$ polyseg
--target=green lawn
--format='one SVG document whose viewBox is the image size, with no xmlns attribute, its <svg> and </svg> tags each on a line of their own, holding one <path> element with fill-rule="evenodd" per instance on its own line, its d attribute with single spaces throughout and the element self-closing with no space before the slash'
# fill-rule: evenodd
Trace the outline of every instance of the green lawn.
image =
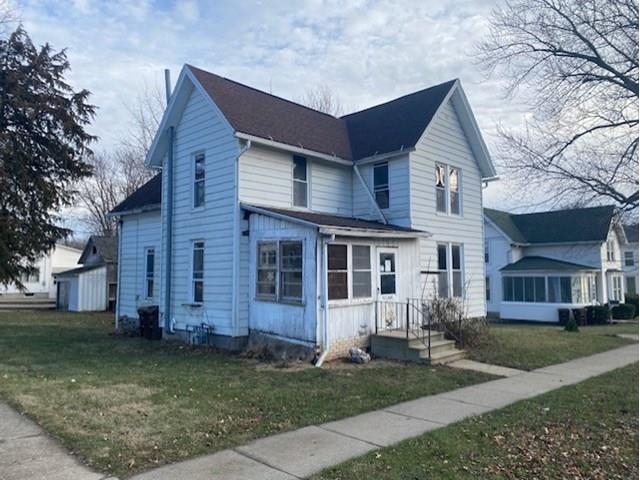
<svg viewBox="0 0 640 480">
<path fill-rule="evenodd" d="M 101 471 L 124 476 L 159 465 L 245 443 L 258 437 L 367 411 L 402 401 L 453 389 L 493 378 L 486 375 L 441 367 L 436 368 L 379 361 L 365 366 L 335 365 L 320 369 L 300 367 L 281 369 L 213 351 L 110 335 L 113 316 L 101 314 L 86 315 L 51 312 L 27 313 L 0 312 L 0 397 L 35 419 L 88 464 Z"/>
<path fill-rule="evenodd" d="M 637 364 L 525 401 L 519 402 L 504 409 L 467 420 L 364 456 L 317 475 L 314 480 L 345 480 L 370 478 L 378 480 L 451 479 L 592 479 L 609 480 L 638 478 L 638 365 Z"/>
<path fill-rule="evenodd" d="M 479 361 L 526 370 L 530 370 L 593 354 L 625 345 L 634 341 L 617 337 L 617 333 L 633 333 L 638 334 L 638 324 L 623 324 L 581 327 L 579 332 L 566 332 L 562 327 L 543 325 L 519 324 L 490 324 L 487 339 L 477 346 L 469 350 L 469 357 Z"/>
</svg>

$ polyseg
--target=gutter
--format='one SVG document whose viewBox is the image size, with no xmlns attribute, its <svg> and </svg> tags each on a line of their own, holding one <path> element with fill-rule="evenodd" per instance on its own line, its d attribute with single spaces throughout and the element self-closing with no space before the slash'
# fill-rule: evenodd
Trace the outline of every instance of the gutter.
<svg viewBox="0 0 640 480">
<path fill-rule="evenodd" d="M 239 185 L 239 169 L 240 157 L 252 147 L 252 140 L 247 140 L 244 147 L 241 148 L 235 160 L 234 169 L 234 216 L 233 233 L 232 256 L 233 267 L 232 290 L 232 324 L 237 334 L 238 320 L 238 292 L 240 265 L 239 259 L 240 229 L 240 210 Z"/>
<path fill-rule="evenodd" d="M 369 189 L 360 172 L 358 168 L 358 165 L 354 163 L 353 165 L 353 169 L 356 175 L 367 194 L 371 202 L 379 216 L 383 224 L 388 224 L 388 222 L 382 211 L 377 204 L 373 195 Z"/>
<path fill-rule="evenodd" d="M 328 243 L 335 240 L 335 235 L 331 235 L 327 237 L 323 237 L 321 244 L 322 246 L 322 303 L 323 305 L 322 320 L 323 327 L 322 328 L 323 339 L 322 343 L 323 349 L 315 365 L 317 367 L 321 367 L 329 351 L 328 319 L 328 284 L 327 280 L 328 264 Z"/>
</svg>

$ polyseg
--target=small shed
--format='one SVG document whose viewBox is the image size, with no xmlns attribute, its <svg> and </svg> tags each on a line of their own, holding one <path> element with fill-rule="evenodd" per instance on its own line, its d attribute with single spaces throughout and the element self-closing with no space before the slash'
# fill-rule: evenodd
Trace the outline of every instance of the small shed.
<svg viewBox="0 0 640 480">
<path fill-rule="evenodd" d="M 55 274 L 57 288 L 56 303 L 57 309 L 72 311 L 103 311 L 107 309 L 107 292 L 104 287 L 107 280 L 107 265 L 87 265 Z"/>
</svg>

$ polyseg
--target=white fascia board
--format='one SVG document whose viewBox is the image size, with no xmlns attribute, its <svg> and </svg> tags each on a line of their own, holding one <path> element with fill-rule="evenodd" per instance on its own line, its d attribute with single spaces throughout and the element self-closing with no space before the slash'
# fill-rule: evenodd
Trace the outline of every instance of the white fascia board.
<svg viewBox="0 0 640 480">
<path fill-rule="evenodd" d="M 143 207 L 114 213 L 110 212 L 107 215 L 108 218 L 115 218 L 132 215 L 152 212 L 154 211 L 158 211 L 162 208 L 160 204 L 153 204 L 155 205 L 150 205 Z"/>
<path fill-rule="evenodd" d="M 403 238 L 412 239 L 416 239 L 421 237 L 426 238 L 431 236 L 431 234 L 427 232 L 415 232 L 393 231 L 384 231 L 342 227 L 324 226 L 320 226 L 319 232 L 324 235 L 331 235 L 347 237 L 355 237 L 364 238 L 368 237 L 375 238 L 394 238 L 399 239 Z"/>
<path fill-rule="evenodd" d="M 353 162 L 341 158 L 334 155 L 330 155 L 307 149 L 304 148 L 283 143 L 277 141 L 240 132 L 236 132 L 235 135 L 238 139 L 249 140 L 254 143 L 291 152 L 332 162 L 347 166 L 352 166 Z"/>
<path fill-rule="evenodd" d="M 307 221 L 291 216 L 271 211 L 270 210 L 261 208 L 258 206 L 243 204 L 241 203 L 241 208 L 250 212 L 259 214 L 275 218 L 292 223 L 294 223 L 305 226 L 310 228 L 317 229 L 318 225 L 312 222 Z"/>
<path fill-rule="evenodd" d="M 354 163 L 359 166 L 360 165 L 364 165 L 381 161 L 386 160 L 414 152 L 416 149 L 414 146 L 409 148 L 405 148 L 392 152 L 374 155 L 360 159 L 356 160 Z"/>
</svg>

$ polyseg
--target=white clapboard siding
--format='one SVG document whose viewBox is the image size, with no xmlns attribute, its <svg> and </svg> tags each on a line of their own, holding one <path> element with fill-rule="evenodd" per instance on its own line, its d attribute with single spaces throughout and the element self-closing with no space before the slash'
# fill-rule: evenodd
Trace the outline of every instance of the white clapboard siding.
<svg viewBox="0 0 640 480">
<path fill-rule="evenodd" d="M 160 216 L 160 210 L 152 212 L 123 216 L 119 239 L 119 283 L 118 287 L 119 297 L 117 304 L 118 316 L 137 317 L 137 308 L 144 305 L 158 304 L 161 273 L 160 248 L 161 233 Z M 145 252 L 147 248 L 155 248 L 154 289 L 154 298 L 145 298 L 145 284 L 146 262 Z"/>
<path fill-rule="evenodd" d="M 388 160 L 389 170 L 389 208 L 383 210 L 383 214 L 389 223 L 402 226 L 410 226 L 410 178 L 409 155 L 404 155 Z M 353 200 L 353 206 L 354 216 L 371 220 L 380 221 L 380 218 L 370 198 L 358 177 L 354 174 L 352 178 Z M 373 193 L 373 168 L 375 164 L 366 164 L 358 167 L 362 177 L 369 191 Z"/>
<path fill-rule="evenodd" d="M 236 334 L 231 320 L 232 300 L 234 190 L 235 161 L 239 152 L 239 146 L 230 127 L 219 112 L 199 90 L 193 89 L 175 131 L 174 169 L 173 230 L 171 304 L 171 320 L 177 330 L 185 329 L 190 325 L 210 324 L 217 334 L 226 335 Z M 197 239 L 205 242 L 204 265 L 204 303 L 198 307 L 193 306 L 192 282 L 191 273 L 193 243 Z M 193 209 L 193 190 L 194 158 L 197 153 L 205 153 L 205 206 Z M 161 310 L 163 305 L 164 286 L 162 286 L 160 299 Z M 166 192 L 165 184 L 162 192 Z"/>
<path fill-rule="evenodd" d="M 240 201 L 249 204 L 262 205 L 283 208 L 291 208 L 293 204 L 293 154 L 285 151 L 268 148 L 255 144 L 240 157 L 239 173 L 239 193 Z M 307 156 L 308 174 L 309 210 L 317 211 L 348 216 L 352 216 L 351 193 L 351 168 Z"/>
<path fill-rule="evenodd" d="M 98 268 L 80 273 L 77 277 L 78 286 L 77 311 L 103 311 L 107 309 L 107 294 L 106 289 L 107 279 L 107 267 L 103 266 Z"/>
<path fill-rule="evenodd" d="M 422 270 L 437 270 L 436 243 L 441 242 L 463 243 L 463 273 L 467 290 L 468 316 L 484 316 L 486 312 L 485 297 L 484 246 L 481 173 L 451 102 L 443 105 L 424 136 L 419 141 L 414 152 L 410 153 L 411 167 L 411 209 L 412 227 L 426 230 L 431 233 L 432 237 L 422 240 L 420 262 Z M 435 162 L 441 162 L 461 169 L 462 214 L 458 216 L 436 213 L 435 180 Z"/>
<path fill-rule="evenodd" d="M 316 341 L 316 241 L 317 233 L 316 229 L 295 224 L 259 214 L 251 214 L 250 221 L 249 270 L 249 329 L 303 342 L 312 343 Z M 256 298 L 256 266 L 257 246 L 258 242 L 272 240 L 299 240 L 303 242 L 303 302 L 299 305 L 282 303 L 260 300 Z"/>
<path fill-rule="evenodd" d="M 485 238 L 486 246 L 488 250 L 489 260 L 486 264 L 486 275 L 490 282 L 490 298 L 487 302 L 487 312 L 498 313 L 500 310 L 500 305 L 502 298 L 502 288 L 501 273 L 500 269 L 512 262 L 512 255 L 510 241 L 492 225 L 485 221 Z"/>
</svg>

